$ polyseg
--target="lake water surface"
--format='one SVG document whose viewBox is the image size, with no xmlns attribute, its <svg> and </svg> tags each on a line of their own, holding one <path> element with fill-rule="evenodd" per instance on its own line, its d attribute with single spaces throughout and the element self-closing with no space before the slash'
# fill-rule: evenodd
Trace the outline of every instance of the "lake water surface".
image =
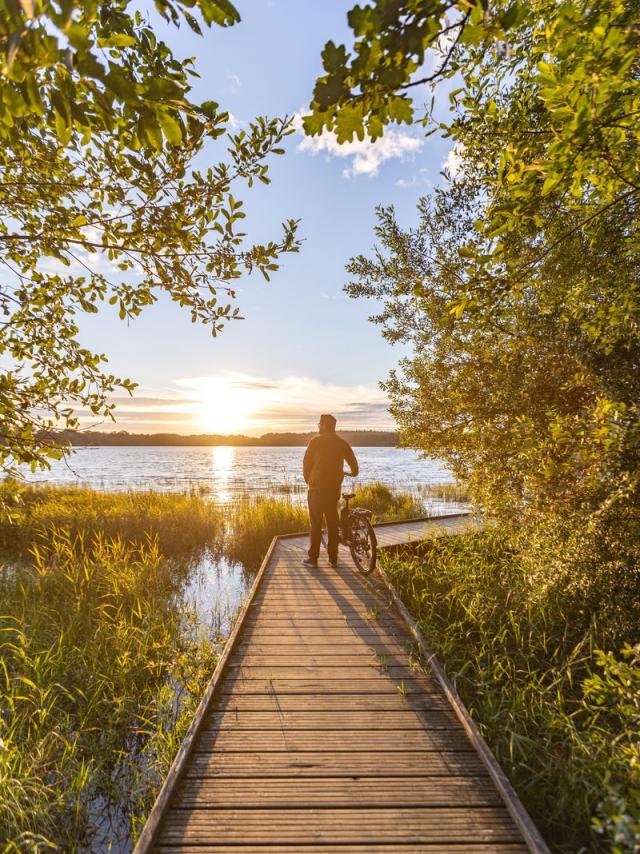
<svg viewBox="0 0 640 854">
<path fill-rule="evenodd" d="M 76 484 L 107 490 L 150 489 L 169 491 L 200 490 L 217 502 L 226 503 L 246 494 L 282 494 L 303 495 L 305 487 L 302 472 L 303 447 L 143 447 L 122 446 L 118 447 L 79 447 L 67 460 L 54 462 L 50 471 L 27 476 L 27 481 L 63 484 Z M 362 447 L 354 449 L 360 466 L 360 474 L 354 485 L 380 481 L 395 489 L 406 491 L 418 491 L 425 485 L 449 483 L 453 480 L 446 468 L 437 461 L 421 459 L 413 450 L 385 447 Z"/>
</svg>

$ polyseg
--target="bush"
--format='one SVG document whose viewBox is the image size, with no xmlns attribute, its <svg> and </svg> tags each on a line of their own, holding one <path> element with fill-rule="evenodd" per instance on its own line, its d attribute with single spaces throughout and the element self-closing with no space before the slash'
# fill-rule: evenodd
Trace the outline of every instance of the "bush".
<svg viewBox="0 0 640 854">
<path fill-rule="evenodd" d="M 438 654 L 480 729 L 549 843 L 557 851 L 610 850 L 616 838 L 619 852 L 637 851 L 630 842 L 640 820 L 638 793 L 640 786 L 640 753 L 637 740 L 640 673 L 638 653 L 627 650 L 625 662 L 596 650 L 604 638 L 623 646 L 625 621 L 617 621 L 613 612 L 603 610 L 610 622 L 604 624 L 595 607 L 587 607 L 579 589 L 540 586 L 540 576 L 532 572 L 530 558 L 522 559 L 516 545 L 501 528 L 426 541 L 418 553 L 384 557 L 384 565 L 410 611 L 418 620 L 429 646 Z M 617 607 L 634 612 L 633 602 L 628 598 Z M 640 590 L 635 591 L 636 608 Z"/>
</svg>

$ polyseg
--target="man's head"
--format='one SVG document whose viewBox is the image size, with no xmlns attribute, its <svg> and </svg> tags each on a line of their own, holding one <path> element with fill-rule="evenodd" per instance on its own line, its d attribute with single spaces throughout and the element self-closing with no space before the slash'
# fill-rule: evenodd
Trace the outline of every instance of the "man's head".
<svg viewBox="0 0 640 854">
<path fill-rule="evenodd" d="M 320 432 L 334 432 L 336 427 L 336 420 L 334 416 L 330 414 L 322 414 L 320 417 L 318 426 Z"/>
</svg>

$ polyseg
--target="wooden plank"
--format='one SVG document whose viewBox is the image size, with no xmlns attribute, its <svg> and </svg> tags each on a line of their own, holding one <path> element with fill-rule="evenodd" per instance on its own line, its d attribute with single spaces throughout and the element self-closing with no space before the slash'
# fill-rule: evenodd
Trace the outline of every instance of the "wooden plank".
<svg viewBox="0 0 640 854">
<path fill-rule="evenodd" d="M 367 710 L 372 713 L 389 710 L 403 711 L 410 709 L 430 715 L 432 711 L 446 710 L 453 713 L 445 698 L 438 692 L 430 693 L 424 692 L 403 696 L 398 692 L 386 694 L 382 693 L 332 694 L 305 693 L 281 694 L 265 691 L 257 694 L 220 694 L 211 705 L 212 709 L 223 711 L 228 710 L 236 712 L 246 710 L 258 711 L 299 712 L 314 710 L 335 713 L 342 711 Z"/>
<path fill-rule="evenodd" d="M 342 642 L 330 640 L 323 642 L 298 644 L 288 640 L 280 641 L 276 639 L 270 642 L 239 643 L 236 648 L 236 653 L 248 656 L 294 656 L 298 653 L 313 656 L 324 656 L 335 658 L 357 654 L 365 654 L 386 653 L 390 655 L 405 655 L 411 651 L 411 644 L 402 645 L 396 642 L 365 644 L 358 638 L 350 638 Z"/>
<path fill-rule="evenodd" d="M 275 664 L 268 666 L 252 666 L 241 663 L 229 666 L 230 678 L 238 680 L 260 680 L 278 683 L 282 680 L 347 680 L 354 683 L 364 680 L 368 683 L 377 678 L 382 682 L 392 681 L 395 687 L 402 680 L 411 680 L 419 684 L 426 683 L 428 678 L 408 666 L 391 666 L 386 669 L 372 661 L 361 666 L 342 666 L 338 664 L 324 665 L 293 665 L 279 666 Z"/>
<path fill-rule="evenodd" d="M 232 854 L 288 854 L 329 854 L 388 854 L 393 851 L 399 854 L 526 854 L 528 848 L 522 843 L 510 843 L 492 842 L 488 844 L 473 842 L 458 844 L 422 842 L 418 844 L 410 843 L 379 844 L 369 843 L 363 845 L 357 844 L 331 844 L 327 846 L 320 844 L 296 844 L 295 849 L 288 845 L 270 844 L 267 849 L 262 845 L 257 847 L 233 844 Z M 203 849 L 201 845 L 162 843 L 157 846 L 157 850 L 163 854 L 203 854 Z M 207 842 L 205 854 L 231 854 L 228 846 Z"/>
<path fill-rule="evenodd" d="M 271 728 L 267 730 L 238 730 L 226 729 L 202 731 L 194 747 L 194 753 L 226 752 L 245 753 L 294 751 L 299 752 L 315 752 L 329 750 L 335 753 L 359 751 L 382 752 L 412 751 L 416 752 L 431 751 L 469 751 L 471 747 L 465 733 L 458 729 L 416 729 L 386 730 L 348 729 L 342 731 L 312 730 L 288 730 Z"/>
<path fill-rule="evenodd" d="M 316 613 L 315 615 L 293 614 L 268 617 L 261 617 L 249 621 L 247 628 L 251 629 L 276 631 L 285 632 L 289 631 L 309 633 L 320 631 L 329 634 L 343 630 L 347 628 L 358 634 L 374 631 L 396 633 L 396 637 L 407 637 L 401 626 L 389 620 L 379 620 L 360 618 L 353 616 L 337 616 L 326 613 Z"/>
<path fill-rule="evenodd" d="M 350 803 L 362 807 L 384 807 L 392 805 L 419 806 L 426 804 L 433 806 L 476 806 L 499 805 L 502 801 L 488 777 L 484 779 L 461 777 L 440 778 L 415 777 L 411 778 L 336 778 L 283 780 L 270 778 L 236 779 L 211 779 L 183 782 L 180 786 L 173 804 L 178 808 L 198 806 L 227 807 L 265 807 L 293 808 L 313 804 L 319 806 L 343 806 Z"/>
<path fill-rule="evenodd" d="M 400 695 L 407 694 L 438 693 L 433 689 L 429 690 L 424 683 L 407 678 L 399 679 L 396 683 L 389 679 L 370 677 L 372 678 L 354 680 L 350 678 L 338 679 L 301 678 L 297 679 L 281 677 L 266 679 L 249 679 L 239 676 L 226 679 L 220 690 L 223 695 L 232 693 L 243 694 L 303 694 L 395 694 Z"/>
<path fill-rule="evenodd" d="M 374 652 L 369 647 L 361 646 L 356 653 L 337 655 L 322 655 L 312 654 L 302 651 L 297 655 L 286 654 L 282 655 L 266 655 L 262 653 L 248 654 L 242 657 L 242 667 L 271 667 L 284 668 L 298 665 L 308 667 L 317 667 L 327 665 L 330 661 L 335 666 L 342 668 L 347 667 L 373 667 L 378 669 L 398 660 L 394 655 Z"/>
<path fill-rule="evenodd" d="M 437 709 L 431 708 L 422 712 L 400 706 L 401 710 L 343 710 L 321 711 L 311 707 L 306 711 L 285 711 L 274 708 L 268 711 L 242 711 L 238 709 L 231 709 L 219 712 L 210 712 L 200 732 L 227 729 L 235 731 L 252 730 L 282 730 L 287 732 L 299 730 L 311 730 L 316 732 L 353 730 L 357 729 L 372 730 L 402 730 L 447 729 L 458 728 L 458 723 L 454 715 L 447 709 Z"/>
<path fill-rule="evenodd" d="M 169 842 L 206 842 L 214 836 L 217 842 L 261 842 L 265 844 L 274 841 L 294 844 L 312 839 L 317 842 L 439 842 L 518 842 L 519 834 L 504 807 L 487 806 L 456 808 L 437 807 L 415 808 L 394 807 L 389 809 L 368 808 L 320 809 L 310 808 L 269 810 L 265 809 L 198 809 L 187 810 L 171 809 L 167 814 L 162 836 Z"/>
<path fill-rule="evenodd" d="M 484 767 L 474 750 L 464 752 L 420 751 L 400 751 L 385 753 L 384 757 L 371 751 L 334 753 L 323 751 L 311 752 L 271 751 L 241 752 L 219 752 L 207 754 L 194 753 L 185 771 L 185 779 L 213 777 L 246 777 L 255 776 L 257 770 L 262 777 L 319 777 L 332 776 L 355 777 L 359 776 L 380 777 L 396 776 L 400 777 L 453 776 L 484 777 L 486 773 Z"/>
</svg>

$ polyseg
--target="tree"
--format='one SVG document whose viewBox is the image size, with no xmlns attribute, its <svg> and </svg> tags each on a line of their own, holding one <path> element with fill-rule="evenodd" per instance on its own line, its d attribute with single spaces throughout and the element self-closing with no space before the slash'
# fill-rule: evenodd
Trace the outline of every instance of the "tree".
<svg viewBox="0 0 640 854">
<path fill-rule="evenodd" d="M 569 506 L 623 513 L 640 495 L 640 454 L 638 235 L 640 109 L 639 12 L 637 4 L 612 1 L 491 3 L 378 2 L 353 9 L 348 17 L 356 38 L 353 54 L 329 43 L 323 55 L 326 74 L 317 82 L 306 132 L 336 131 L 342 140 L 366 133 L 379 137 L 388 121 L 414 121 L 416 111 L 407 94 L 418 85 L 434 87 L 451 78 L 451 118 L 437 123 L 430 106 L 421 119 L 427 128 L 452 138 L 462 167 L 447 191 L 421 206 L 419 228 L 403 235 L 389 212 L 383 212 L 379 234 L 384 246 L 376 260 L 355 259 L 350 294 L 383 298 L 387 307 L 379 318 L 389 336 L 412 342 L 415 354 L 388 386 L 407 440 L 444 457 L 475 486 L 478 499 L 493 510 Z M 425 59 L 433 63 L 435 70 L 423 72 Z"/>
<path fill-rule="evenodd" d="M 207 143 L 217 140 L 229 129 L 229 115 L 211 100 L 197 105 L 189 100 L 190 80 L 196 73 L 192 60 L 178 61 L 157 37 L 143 12 L 131 10 L 129 0 L 55 3 L 48 0 L 1 0 L 0 5 L 0 48 L 4 57 L 0 75 L 0 267 L 0 306 L 5 316 L 0 328 L 0 354 L 5 368 L 0 375 L 0 464 L 5 470 L 20 462 L 42 467 L 63 451 L 46 435 L 52 427 L 76 428 L 78 407 L 102 417 L 113 417 L 109 394 L 117 387 L 132 391 L 135 384 L 105 371 L 106 357 L 82 346 L 78 338 L 80 314 L 97 312 L 103 302 L 116 306 L 122 320 L 136 316 L 163 291 L 216 335 L 227 320 L 239 317 L 239 308 L 232 308 L 237 277 L 258 269 L 268 281 L 283 253 L 297 251 L 296 221 L 285 222 L 281 237 L 265 244 L 245 245 L 243 202 L 234 196 L 235 184 L 269 183 L 267 157 L 282 152 L 281 141 L 291 131 L 287 119 L 257 118 L 248 128 L 227 134 L 227 160 L 201 169 L 194 161 Z M 240 17 L 228 0 L 156 0 L 156 10 L 175 26 L 183 22 L 201 34 L 197 13 L 207 25 L 233 25 Z"/>
</svg>

